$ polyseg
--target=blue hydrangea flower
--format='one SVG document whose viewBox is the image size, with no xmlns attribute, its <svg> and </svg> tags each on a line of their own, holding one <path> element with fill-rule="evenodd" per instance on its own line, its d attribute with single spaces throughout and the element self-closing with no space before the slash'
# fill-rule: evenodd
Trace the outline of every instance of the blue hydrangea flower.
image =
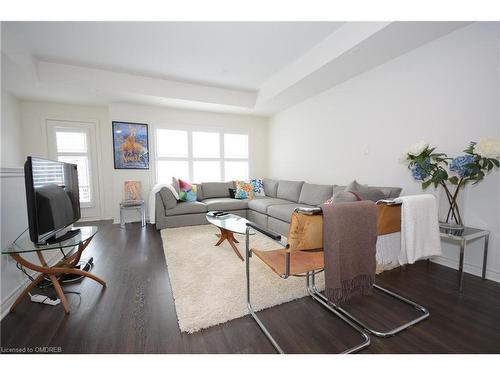
<svg viewBox="0 0 500 375">
<path fill-rule="evenodd" d="M 468 172 L 469 172 L 466 166 L 475 162 L 475 160 L 474 156 L 470 155 L 464 155 L 455 158 L 451 161 L 450 166 L 450 171 L 457 173 L 457 175 L 461 178 L 467 177 Z"/>
<path fill-rule="evenodd" d="M 428 163 L 420 164 L 418 163 L 414 163 L 410 168 L 410 169 L 412 175 L 416 180 L 423 181 L 430 175 L 428 171 Z"/>
</svg>

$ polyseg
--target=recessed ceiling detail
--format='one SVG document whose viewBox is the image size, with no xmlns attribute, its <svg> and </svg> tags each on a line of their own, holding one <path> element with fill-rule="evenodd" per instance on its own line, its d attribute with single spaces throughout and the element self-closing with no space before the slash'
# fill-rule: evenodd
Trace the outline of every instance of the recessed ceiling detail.
<svg viewBox="0 0 500 375">
<path fill-rule="evenodd" d="M 19 97 L 27 99 L 71 101 L 75 103 L 99 105 L 122 101 L 190 108 L 194 109 L 269 115 L 321 92 L 387 61 L 468 24 L 463 22 L 185 22 L 2 22 L 2 85 Z"/>
</svg>

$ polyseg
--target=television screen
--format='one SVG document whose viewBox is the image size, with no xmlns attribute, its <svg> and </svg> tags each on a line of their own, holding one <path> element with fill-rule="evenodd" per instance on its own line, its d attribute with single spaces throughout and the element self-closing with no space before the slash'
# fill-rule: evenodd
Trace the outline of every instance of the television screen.
<svg viewBox="0 0 500 375">
<path fill-rule="evenodd" d="M 80 219 L 80 209 L 77 165 L 33 157 L 28 157 L 25 166 L 25 177 L 28 217 L 30 238 L 34 243 L 43 244 L 53 240 L 60 231 Z"/>
</svg>

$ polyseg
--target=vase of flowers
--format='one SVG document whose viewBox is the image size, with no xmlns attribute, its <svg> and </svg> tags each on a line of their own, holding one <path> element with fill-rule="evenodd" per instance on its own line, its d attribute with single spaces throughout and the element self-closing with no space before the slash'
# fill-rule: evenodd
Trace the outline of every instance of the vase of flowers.
<svg viewBox="0 0 500 375">
<path fill-rule="evenodd" d="M 464 227 L 463 220 L 458 203 L 459 194 L 468 183 L 477 184 L 491 171 L 500 167 L 500 138 L 496 139 L 482 139 L 479 143 L 473 142 L 464 150 L 464 154 L 454 158 L 450 158 L 444 153 L 435 152 L 436 147 L 430 147 L 429 143 L 421 141 L 411 146 L 408 151 L 404 154 L 404 158 L 414 179 L 421 182 L 423 191 L 431 185 L 435 187 L 441 186 L 447 199 L 448 206 L 444 221 L 440 225 L 450 228 L 459 229 Z"/>
</svg>

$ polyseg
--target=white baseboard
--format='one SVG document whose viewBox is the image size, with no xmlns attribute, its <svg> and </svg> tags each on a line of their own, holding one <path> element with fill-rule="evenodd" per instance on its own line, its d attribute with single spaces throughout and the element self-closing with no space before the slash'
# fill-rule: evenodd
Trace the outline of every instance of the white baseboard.
<svg viewBox="0 0 500 375">
<path fill-rule="evenodd" d="M 112 217 L 104 217 L 98 216 L 100 217 L 87 217 L 79 219 L 78 222 L 83 222 L 96 221 L 113 220 L 115 219 Z"/>
<path fill-rule="evenodd" d="M 432 262 L 451 268 L 458 270 L 459 266 L 459 262 L 457 260 L 442 256 L 431 259 Z M 464 272 L 478 276 L 482 277 L 482 267 L 478 266 L 465 262 L 464 263 Z M 486 272 L 486 276 L 485 274 L 486 279 L 491 280 L 496 282 L 500 282 L 500 272 L 495 270 L 489 269 L 487 266 Z"/>
<path fill-rule="evenodd" d="M 142 221 L 138 220 L 128 221 L 126 219 L 125 223 L 127 224 L 128 223 L 138 223 Z M 116 219 L 114 219 L 113 222 L 113 224 L 120 224 L 120 221 Z M 150 222 L 149 219 L 146 219 L 146 223 L 149 223 Z"/>
</svg>

